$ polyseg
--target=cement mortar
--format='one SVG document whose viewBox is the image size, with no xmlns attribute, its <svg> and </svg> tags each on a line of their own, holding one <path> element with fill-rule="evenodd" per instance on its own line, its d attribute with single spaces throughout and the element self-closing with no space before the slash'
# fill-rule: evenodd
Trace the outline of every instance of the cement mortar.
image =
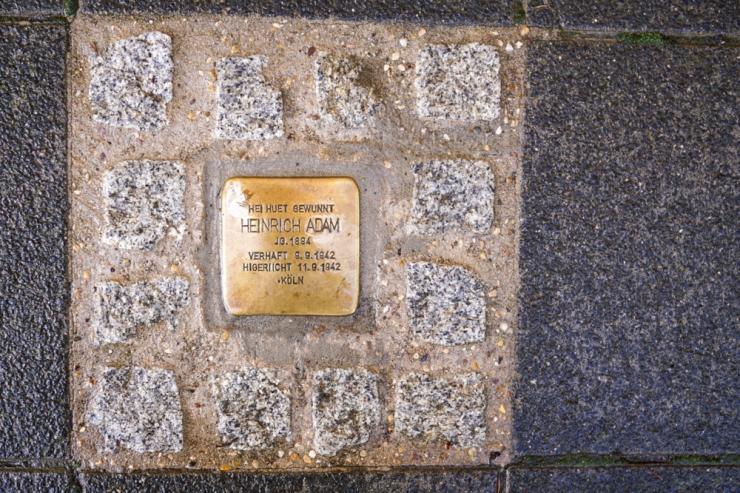
<svg viewBox="0 0 740 493">
<path fill-rule="evenodd" d="M 354 23 L 295 19 L 192 16 L 152 17 L 101 17 L 78 15 L 72 25 L 69 71 L 72 305 L 71 354 L 74 425 L 73 455 L 87 467 L 115 471 L 188 467 L 199 469 L 296 469 L 336 466 L 430 466 L 507 464 L 511 447 L 510 398 L 516 317 L 519 162 L 521 139 L 524 46 L 507 51 L 505 46 L 523 39 L 518 30 L 468 27 L 437 28 L 419 25 Z M 352 176 L 361 188 L 361 298 L 359 311 L 351 317 L 230 317 L 225 314 L 219 292 L 217 197 L 225 177 L 240 176 Z M 85 412 L 102 367 L 160 368 L 174 372 L 183 414 L 183 451 L 175 453 L 137 453 L 121 448 L 114 454 L 99 454 L 103 441 L 96 428 L 85 423 Z M 91 56 L 118 40 L 156 30 L 172 37 L 173 98 L 167 107 L 168 125 L 155 133 L 112 127 L 94 121 L 88 95 Z M 121 162 L 140 159 L 177 161 L 185 165 L 185 234 L 179 243 L 169 235 L 148 251 L 123 250 L 101 242 L 105 227 L 103 174 Z M 418 118 L 414 68 L 420 48 L 430 44 L 466 44 L 476 42 L 492 45 L 500 54 L 501 100 L 500 117 L 492 121 L 466 122 Z M 412 335 L 406 310 L 404 265 L 411 260 L 463 266 L 482 280 L 487 297 L 485 342 L 448 347 L 427 343 Z M 480 445 L 464 448 L 435 440 L 412 439 L 394 432 L 395 389 L 401 377 L 413 372 L 451 378 L 460 373 L 480 372 L 485 386 L 486 435 Z M 463 159 L 489 163 L 495 179 L 494 217 L 490 229 L 482 234 L 464 230 L 437 235 L 408 234 L 414 188 L 413 163 L 434 160 Z M 218 414 L 210 383 L 215 376 L 247 368 L 275 369 L 285 373 L 291 401 L 291 440 L 265 449 L 242 451 L 224 447 L 218 431 Z M 381 423 L 363 444 L 342 449 L 332 458 L 315 453 L 311 405 L 313 373 L 329 368 L 363 368 L 377 377 Z M 282 93 L 284 134 L 268 141 L 215 140 L 215 69 L 222 57 L 266 55 L 265 83 Z M 178 326 L 171 332 L 164 322 L 138 327 L 128 344 L 99 345 L 95 339 L 98 310 L 98 285 L 109 280 L 125 284 L 171 276 L 188 278 L 190 303 L 177 312 Z M 325 125 L 318 115 L 314 62 L 321 51 L 362 60 L 358 85 L 371 88 L 379 107 L 372 127 L 349 130 Z"/>
</svg>

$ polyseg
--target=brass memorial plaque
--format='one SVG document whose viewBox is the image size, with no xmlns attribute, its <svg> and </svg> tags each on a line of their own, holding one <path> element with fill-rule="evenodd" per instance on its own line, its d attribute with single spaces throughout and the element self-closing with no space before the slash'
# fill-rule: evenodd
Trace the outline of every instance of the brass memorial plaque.
<svg viewBox="0 0 740 493">
<path fill-rule="evenodd" d="M 344 177 L 320 178 L 240 178 L 227 179 L 222 190 L 221 279 L 225 307 L 232 315 L 350 315 L 356 311 L 359 300 L 360 232 L 359 189 L 353 179 Z"/>
</svg>

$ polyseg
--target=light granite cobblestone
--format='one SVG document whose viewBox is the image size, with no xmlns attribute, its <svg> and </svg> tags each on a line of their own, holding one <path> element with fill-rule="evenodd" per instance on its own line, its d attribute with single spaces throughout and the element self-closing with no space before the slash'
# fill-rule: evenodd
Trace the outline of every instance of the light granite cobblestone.
<svg viewBox="0 0 740 493">
<path fill-rule="evenodd" d="M 184 166 L 179 162 L 141 160 L 121 162 L 104 174 L 103 192 L 105 200 L 106 222 L 103 238 L 104 243 L 126 249 L 152 250 L 168 233 L 174 237 L 176 241 L 180 241 L 186 229 L 184 204 L 185 180 Z"/>
<path fill-rule="evenodd" d="M 415 179 L 413 206 L 409 229 L 412 234 L 440 234 L 449 231 L 469 229 L 476 233 L 483 233 L 489 230 L 493 219 L 494 177 L 488 163 L 482 161 L 452 160 L 443 161 L 434 160 L 427 162 L 413 164 L 412 169 Z"/>
<path fill-rule="evenodd" d="M 95 120 L 105 124 L 117 127 L 133 128 L 142 131 L 160 130 L 167 125 L 166 107 L 172 98 L 172 82 L 173 64 L 171 56 L 171 38 L 160 32 L 149 32 L 142 35 L 117 41 L 109 46 L 105 56 L 93 56 L 91 60 L 91 75 L 89 91 L 89 97 Z"/>
<path fill-rule="evenodd" d="M 340 124 L 348 128 L 361 128 L 373 126 L 375 120 L 374 117 L 377 111 L 377 104 L 371 88 L 364 87 L 359 83 L 361 67 L 350 59 L 346 57 L 335 56 L 320 52 L 315 63 L 316 91 L 319 108 L 319 113 L 321 117 Z"/>
<path fill-rule="evenodd" d="M 222 139 L 253 140 L 266 140 L 283 136 L 283 105 L 281 92 L 270 87 L 265 81 L 263 70 L 267 63 L 267 56 L 256 55 L 245 58 L 234 57 L 221 59 L 216 69 L 218 80 L 216 89 L 217 107 L 217 116 L 216 137 Z"/>
<path fill-rule="evenodd" d="M 313 411 L 312 415 L 315 432 L 314 445 L 317 451 L 324 455 L 333 456 L 343 448 L 359 445 L 368 441 L 373 430 L 380 422 L 379 401 L 376 376 L 363 369 L 327 369 L 315 373 L 313 377 L 312 396 Z"/>
<path fill-rule="evenodd" d="M 223 444 L 234 450 L 249 450 L 273 446 L 278 438 L 289 440 L 291 436 L 290 392 L 277 370 L 249 368 L 225 373 L 212 379 L 212 391 L 218 414 L 218 430 Z"/>
<path fill-rule="evenodd" d="M 500 114 L 500 100 L 501 86 L 499 76 L 500 65 L 498 52 L 494 47 L 478 43 L 472 43 L 465 45 L 428 45 L 419 51 L 416 66 L 417 111 L 421 117 L 446 120 L 481 121 L 494 121 Z"/>
<path fill-rule="evenodd" d="M 466 447 L 479 445 L 485 440 L 486 434 L 485 408 L 486 404 L 484 379 L 480 374 L 474 373 L 459 374 L 451 378 L 437 378 L 421 373 L 411 373 L 401 378 L 397 386 L 395 416 L 396 432 L 414 439 L 433 440 L 443 440 Z"/>
<path fill-rule="evenodd" d="M 98 343 L 102 344 L 130 342 L 138 326 L 151 325 L 164 320 L 170 330 L 174 330 L 178 322 L 175 316 L 176 312 L 189 303 L 189 283 L 185 278 L 174 277 L 143 281 L 126 286 L 114 281 L 103 282 L 100 288 L 100 320 L 97 332 Z"/>
<path fill-rule="evenodd" d="M 480 342 L 485 339 L 486 325 L 486 305 L 484 288 L 481 282 L 473 273 L 462 267 L 441 265 L 425 262 L 409 262 L 406 268 L 407 304 L 412 333 L 421 339 L 434 344 L 453 345 Z"/>
<path fill-rule="evenodd" d="M 88 423 L 97 428 L 103 439 L 102 452 L 112 453 L 122 448 L 141 453 L 150 452 L 179 452 L 183 446 L 182 409 L 173 372 L 157 368 L 149 369 L 138 367 L 116 368 L 106 367 L 103 372 L 91 399 L 88 414 Z"/>
</svg>

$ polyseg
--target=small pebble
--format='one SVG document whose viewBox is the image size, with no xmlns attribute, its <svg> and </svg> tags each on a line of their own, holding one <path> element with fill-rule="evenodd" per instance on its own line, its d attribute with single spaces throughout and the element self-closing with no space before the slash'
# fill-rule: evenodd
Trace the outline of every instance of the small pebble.
<svg viewBox="0 0 740 493">
<path fill-rule="evenodd" d="M 316 457 L 316 452 L 314 450 L 310 450 L 308 454 L 311 459 L 312 457 L 312 459 Z"/>
<path fill-rule="evenodd" d="M 419 37 L 423 37 L 426 33 L 427 31 L 423 28 L 422 28 L 418 31 L 418 35 Z"/>
<path fill-rule="evenodd" d="M 514 50 L 513 46 L 509 43 L 507 43 L 505 48 L 508 53 L 513 52 Z"/>
<path fill-rule="evenodd" d="M 527 35 L 529 32 L 530 31 L 528 27 L 527 26 L 523 26 L 520 31 L 520 34 L 523 36 Z"/>
<path fill-rule="evenodd" d="M 403 38 L 402 37 L 399 41 L 400 45 L 405 48 L 405 46 L 406 48 L 408 43 L 407 39 Z"/>
</svg>

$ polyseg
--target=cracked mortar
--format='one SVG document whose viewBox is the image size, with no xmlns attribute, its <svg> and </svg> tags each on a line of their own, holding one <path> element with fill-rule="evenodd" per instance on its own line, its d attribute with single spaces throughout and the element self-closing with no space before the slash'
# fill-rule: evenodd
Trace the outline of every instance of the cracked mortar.
<svg viewBox="0 0 740 493">
<path fill-rule="evenodd" d="M 73 455 L 87 467 L 114 471 L 187 467 L 228 470 L 249 467 L 281 470 L 333 466 L 439 466 L 488 464 L 490 452 L 498 452 L 496 464 L 507 463 L 510 445 L 509 396 L 516 319 L 518 191 L 524 48 L 509 53 L 502 47 L 521 38 L 513 29 L 425 27 L 423 36 L 415 25 L 200 16 L 107 18 L 78 14 L 73 22 L 69 60 L 72 308 L 71 351 L 74 428 Z M 229 176 L 352 176 L 361 190 L 361 299 L 359 312 L 349 317 L 257 317 L 236 319 L 225 315 L 219 296 L 217 201 L 220 185 Z M 172 99 L 144 125 L 107 117 L 95 106 L 96 56 L 111 56 L 121 40 L 147 38 L 146 32 L 160 32 L 171 39 Z M 464 47 L 473 43 L 487 45 L 470 54 L 500 63 L 500 89 L 486 92 L 487 107 L 451 104 L 445 110 L 464 119 L 440 119 L 441 113 L 419 114 L 420 105 L 443 103 L 444 92 L 417 91 L 416 62 L 427 45 Z M 407 294 L 407 266 L 420 263 L 462 269 L 476 279 L 476 316 L 485 323 L 469 333 L 435 326 L 427 338 L 411 322 L 417 295 L 433 285 L 425 278 Z M 111 393 L 121 385 L 136 395 L 140 371 L 166 376 L 176 387 L 182 415 L 182 451 L 172 437 L 163 442 L 146 438 L 158 425 L 140 421 L 136 413 L 123 415 Z M 407 391 L 409 378 L 426 379 L 455 383 L 470 402 L 450 401 L 449 411 L 419 421 L 423 390 Z M 464 184 L 469 171 L 480 178 L 464 185 L 466 210 L 438 209 L 432 197 L 445 182 L 459 159 L 471 164 L 459 177 Z M 219 101 L 230 81 L 224 60 L 249 60 L 251 88 L 241 86 L 235 114 Z M 316 385 L 332 386 L 346 371 L 375 381 L 376 395 L 351 388 L 338 391 L 348 402 L 324 400 Z M 463 420 L 455 437 L 444 430 L 458 415 L 473 416 L 484 412 L 485 431 L 478 421 Z M 187 281 L 188 288 L 158 291 L 151 286 L 166 279 Z M 114 290 L 135 301 L 103 307 L 100 302 Z M 117 169 L 130 185 L 115 188 L 105 179 Z M 256 119 L 248 108 L 256 100 L 266 101 Z M 152 227 L 137 229 L 137 217 L 148 218 Z M 351 426 L 342 415 L 364 416 Z M 168 163 L 166 175 L 157 167 L 145 163 Z M 427 173 L 419 163 L 438 163 Z M 116 215 L 106 213 L 107 204 L 115 204 Z M 408 432 L 415 422 L 426 432 Z M 143 392 L 136 402 L 150 402 Z M 500 99 L 500 111 L 489 106 Z M 456 442 L 448 451 L 445 440 Z"/>
</svg>

